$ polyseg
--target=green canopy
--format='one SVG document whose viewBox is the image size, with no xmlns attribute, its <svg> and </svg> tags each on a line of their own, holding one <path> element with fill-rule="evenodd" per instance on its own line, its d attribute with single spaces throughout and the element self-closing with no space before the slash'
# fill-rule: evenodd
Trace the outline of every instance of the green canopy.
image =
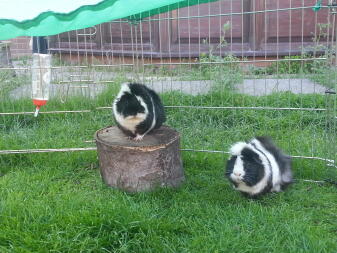
<svg viewBox="0 0 337 253">
<path fill-rule="evenodd" d="M 0 3 L 0 40 L 4 40 L 14 38 L 18 36 L 44 36 L 53 35 L 72 30 L 87 28 L 98 24 L 118 19 L 140 20 L 144 18 L 169 11 L 180 8 L 204 3 L 218 1 L 216 0 L 103 0 L 42 0 L 34 0 L 25 2 L 21 0 L 12 0 L 5 3 Z M 49 8 L 48 3 L 53 7 Z M 78 4 L 77 8 L 73 4 Z M 73 10 L 69 11 L 70 6 Z M 42 11 L 37 13 L 40 9 Z"/>
</svg>

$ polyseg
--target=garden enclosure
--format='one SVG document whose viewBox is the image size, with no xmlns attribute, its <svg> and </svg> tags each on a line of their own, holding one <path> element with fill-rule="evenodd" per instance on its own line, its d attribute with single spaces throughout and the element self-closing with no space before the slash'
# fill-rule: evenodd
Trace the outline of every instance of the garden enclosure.
<svg viewBox="0 0 337 253">
<path fill-rule="evenodd" d="M 228 149 L 233 142 L 249 139 L 256 135 L 269 135 L 287 153 L 294 157 L 294 170 L 297 178 L 314 180 L 337 179 L 336 118 L 337 61 L 336 56 L 336 13 L 334 1 L 321 1 L 287 0 L 283 1 L 269 0 L 220 0 L 172 9 L 154 11 L 151 16 L 132 19 L 118 19 L 83 29 L 66 32 L 46 37 L 48 44 L 48 51 L 52 56 L 51 83 L 48 89 L 50 98 L 36 119 L 32 116 L 31 81 L 32 57 L 11 59 L 6 42 L 1 48 L 3 56 L 7 56 L 0 69 L 0 128 L 2 139 L 0 146 L 0 160 L 2 168 L 16 162 L 17 156 L 27 158 L 37 152 L 53 152 L 82 151 L 93 152 L 92 136 L 97 129 L 113 124 L 111 108 L 112 101 L 122 82 L 132 81 L 147 84 L 161 95 L 168 115 L 167 124 L 177 129 L 182 134 L 182 151 L 212 153 L 216 156 L 228 157 Z"/>
</svg>

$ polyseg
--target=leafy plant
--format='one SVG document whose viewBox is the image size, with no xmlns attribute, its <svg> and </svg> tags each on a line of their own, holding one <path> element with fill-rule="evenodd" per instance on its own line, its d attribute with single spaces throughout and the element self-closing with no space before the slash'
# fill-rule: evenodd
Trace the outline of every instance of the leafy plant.
<svg viewBox="0 0 337 253">
<path fill-rule="evenodd" d="M 313 35 L 312 42 L 313 40 L 313 46 L 308 46 L 302 49 L 302 54 L 298 55 L 286 56 L 268 66 L 263 68 L 253 67 L 251 68 L 251 72 L 256 75 L 264 75 L 293 74 L 291 75 L 300 74 L 315 74 L 319 75 L 325 73 L 329 67 L 327 65 L 327 61 L 333 54 L 333 50 L 327 47 L 326 43 L 321 42 L 327 40 L 328 32 L 327 32 L 330 26 L 329 24 L 317 24 L 317 33 Z M 318 56 L 318 53 L 321 53 L 324 52 L 322 56 Z"/>
<path fill-rule="evenodd" d="M 225 36 L 226 32 L 230 29 L 230 23 L 228 22 L 223 25 L 222 30 L 222 34 L 219 43 L 215 46 L 210 44 L 206 38 L 203 43 L 209 46 L 209 50 L 208 54 L 201 54 L 199 60 L 200 64 L 199 69 L 205 79 L 210 80 L 214 80 L 218 87 L 226 88 L 230 88 L 234 84 L 238 82 L 242 79 L 242 69 L 238 62 L 238 58 L 230 54 L 223 57 L 217 53 L 220 49 L 228 46 L 228 42 L 226 41 Z"/>
</svg>

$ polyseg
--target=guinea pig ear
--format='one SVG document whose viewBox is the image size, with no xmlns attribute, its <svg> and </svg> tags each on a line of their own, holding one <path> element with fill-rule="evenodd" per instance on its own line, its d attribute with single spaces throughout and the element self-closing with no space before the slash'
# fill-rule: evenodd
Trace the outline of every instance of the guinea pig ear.
<svg viewBox="0 0 337 253">
<path fill-rule="evenodd" d="M 239 156 L 247 144 L 244 142 L 238 142 L 231 146 L 230 150 L 230 154 L 234 156 Z"/>
</svg>

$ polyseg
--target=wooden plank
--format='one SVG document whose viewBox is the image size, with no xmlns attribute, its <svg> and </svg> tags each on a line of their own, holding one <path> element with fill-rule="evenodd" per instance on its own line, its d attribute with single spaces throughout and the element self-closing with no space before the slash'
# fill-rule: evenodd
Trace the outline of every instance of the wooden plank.
<svg viewBox="0 0 337 253">
<path fill-rule="evenodd" d="M 250 49 L 249 43 L 233 43 L 231 54 L 238 57 L 269 56 L 275 56 L 277 51 L 279 56 L 298 55 L 303 51 L 302 46 L 306 48 L 313 48 L 314 42 L 293 42 L 290 47 L 290 43 L 262 43 L 262 49 L 254 51 Z M 207 45 L 203 45 L 193 44 L 175 44 L 171 45 L 170 52 L 162 52 L 153 50 L 150 44 L 144 45 L 143 54 L 143 58 L 165 58 L 174 57 L 192 58 L 199 57 L 200 53 L 208 53 L 209 49 Z M 113 46 L 113 56 L 133 56 L 135 50 L 136 51 L 141 52 L 140 48 L 132 48 L 131 44 L 124 45 L 123 47 L 117 43 Z M 58 53 L 69 54 L 71 51 L 73 55 L 89 53 L 86 49 L 81 48 L 72 49 L 61 47 L 59 48 L 51 48 L 50 53 Z M 94 49 L 89 51 L 92 55 L 106 55 L 106 53 L 111 52 L 111 49 L 99 50 Z M 215 50 L 213 53 L 217 55 L 227 56 L 229 51 L 223 50 Z M 324 51 L 320 50 L 316 51 L 316 55 L 324 54 Z"/>
<path fill-rule="evenodd" d="M 248 2 L 249 5 L 249 0 L 232 0 L 230 1 L 222 1 L 199 5 L 180 9 L 179 14 L 180 18 L 179 23 L 179 36 L 182 38 L 190 38 L 195 41 L 200 38 L 200 39 L 211 38 L 212 41 L 219 40 L 220 36 L 223 36 L 222 28 L 224 24 L 229 23 L 231 31 L 226 31 L 225 37 L 230 41 L 231 36 L 235 39 L 241 39 L 243 33 L 242 28 L 244 28 L 242 24 L 242 15 L 231 15 L 231 13 L 239 13 L 247 11 L 246 8 Z M 245 13 L 243 19 L 245 23 L 246 15 Z"/>
<path fill-rule="evenodd" d="M 78 33 L 84 33 L 84 30 L 73 31 L 54 36 L 52 36 L 51 51 L 57 54 L 57 51 L 84 54 L 85 50 L 89 54 L 103 54 L 132 55 L 132 50 L 139 53 L 144 51 L 144 57 L 199 57 L 201 53 L 208 53 L 211 47 L 214 54 L 224 56 L 230 53 L 240 56 L 286 55 L 300 53 L 302 47 L 313 46 L 313 34 L 318 31 L 317 27 L 320 23 L 327 24 L 330 17 L 330 25 L 329 35 L 332 36 L 332 18 L 327 9 L 323 9 L 315 14 L 310 8 L 303 10 L 275 10 L 279 8 L 299 8 L 313 5 L 316 0 L 286 0 L 282 1 L 274 0 L 228 0 L 184 8 L 152 17 L 149 19 L 162 19 L 153 21 L 143 20 L 141 24 L 137 25 L 137 29 L 126 22 L 117 22 L 105 23 L 98 26 L 96 36 L 77 36 Z M 222 26 L 228 22 L 230 27 L 224 35 L 228 45 L 217 50 L 222 34 Z M 241 14 L 250 11 L 262 11 L 268 9 L 269 13 Z M 322 38 L 322 43 L 326 46 L 331 39 Z M 86 29 L 87 34 L 93 31 Z M 174 20 L 167 20 L 170 16 Z M 207 43 L 202 42 L 207 38 Z"/>
<path fill-rule="evenodd" d="M 150 23 L 150 30 L 151 28 L 150 37 L 150 42 L 152 46 L 152 51 L 154 52 L 158 52 L 160 49 L 159 31 L 159 21 L 155 20 L 157 21 L 149 21 Z M 151 18 L 155 19 L 157 19 L 160 17 L 157 15 Z"/>
<path fill-rule="evenodd" d="M 256 51 L 260 50 L 261 48 L 261 44 L 265 39 L 265 28 L 266 30 L 265 22 L 266 17 L 265 13 L 255 13 L 250 15 L 250 20 L 251 20 L 250 24 L 249 41 L 251 50 Z M 266 0 L 252 0 L 251 3 L 251 11 L 256 12 L 260 11 L 264 11 L 266 6 Z"/>
<path fill-rule="evenodd" d="M 167 19 L 170 17 L 170 13 L 163 13 L 159 15 L 159 26 L 158 30 L 159 36 L 159 52 L 169 52 L 171 40 L 171 28 L 170 21 Z"/>
<path fill-rule="evenodd" d="M 171 12 L 171 16 L 172 18 L 170 26 L 171 28 L 171 43 L 173 44 L 178 42 L 179 37 L 179 33 L 178 20 L 177 21 L 178 16 L 178 12 L 179 11 L 175 10 Z"/>
<path fill-rule="evenodd" d="M 102 24 L 98 24 L 100 25 L 96 25 L 96 29 L 95 40 L 94 38 L 96 48 L 101 49 L 103 45 L 104 40 L 102 39 L 104 39 L 103 34 L 104 36 L 104 28 Z"/>
<path fill-rule="evenodd" d="M 270 12 L 267 15 L 268 24 L 267 31 L 268 37 L 266 42 L 289 42 L 312 41 L 314 35 L 315 29 L 320 24 L 324 24 L 328 23 L 328 8 L 323 8 L 317 13 L 317 19 L 315 13 L 311 8 L 305 8 L 315 5 L 316 0 L 285 0 L 281 1 L 277 0 L 267 0 L 266 5 L 268 10 L 296 8 L 292 10 L 286 10 Z"/>
</svg>

